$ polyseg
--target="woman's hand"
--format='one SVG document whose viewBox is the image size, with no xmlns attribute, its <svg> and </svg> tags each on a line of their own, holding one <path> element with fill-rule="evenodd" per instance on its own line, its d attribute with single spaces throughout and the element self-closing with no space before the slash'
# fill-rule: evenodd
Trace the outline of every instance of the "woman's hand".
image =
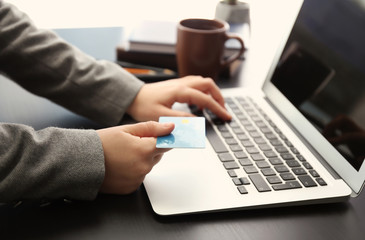
<svg viewBox="0 0 365 240">
<path fill-rule="evenodd" d="M 122 194 L 127 194 L 133 192 L 140 186 L 144 179 L 146 174 L 150 172 L 155 164 L 157 164 L 162 157 L 164 153 L 171 149 L 156 149 L 156 137 L 170 134 L 174 128 L 174 123 L 160 123 L 152 122 L 147 122 L 130 125 L 126 125 L 98 130 L 97 131 L 101 140 L 104 152 L 105 164 L 105 178 L 100 190 L 101 193 Z"/>
<path fill-rule="evenodd" d="M 197 106 L 202 109 L 207 108 L 223 120 L 230 120 L 231 116 L 225 109 L 223 96 L 222 96 L 218 87 L 212 79 L 198 76 L 190 76 L 182 78 L 144 85 L 130 106 L 127 111 L 135 120 L 140 121 L 153 120 L 157 121 L 160 116 L 193 116 L 192 114 L 171 109 L 172 105 L 176 102 L 198 105 Z"/>
</svg>

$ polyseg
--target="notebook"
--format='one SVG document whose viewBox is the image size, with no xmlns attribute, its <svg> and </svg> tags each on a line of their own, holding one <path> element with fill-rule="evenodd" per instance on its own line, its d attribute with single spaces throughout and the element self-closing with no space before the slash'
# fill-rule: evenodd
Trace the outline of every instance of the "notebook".
<svg viewBox="0 0 365 240">
<path fill-rule="evenodd" d="M 365 122 L 365 72 L 364 51 L 365 33 L 363 27 L 365 23 L 364 7 L 355 1 L 329 0 L 286 1 L 296 5 L 296 10 L 288 13 L 293 15 L 292 22 L 286 21 L 287 29 L 282 35 L 282 42 L 278 45 L 263 85 L 254 89 L 238 88 L 222 89 L 227 108 L 234 116 L 232 122 L 224 122 L 220 120 L 209 111 L 204 110 L 202 114 L 206 119 L 206 149 L 174 149 L 166 153 L 163 158 L 145 178 L 144 185 L 153 209 L 160 216 L 200 213 L 216 211 L 232 211 L 248 209 L 336 202 L 346 200 L 361 193 L 365 178 L 364 156 Z"/>
</svg>

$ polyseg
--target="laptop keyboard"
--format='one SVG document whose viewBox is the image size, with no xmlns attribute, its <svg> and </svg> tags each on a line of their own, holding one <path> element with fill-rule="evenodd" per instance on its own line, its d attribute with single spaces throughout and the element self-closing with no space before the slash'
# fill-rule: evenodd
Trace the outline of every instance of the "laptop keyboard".
<svg viewBox="0 0 365 240">
<path fill-rule="evenodd" d="M 207 137 L 214 149 L 233 183 L 241 194 L 247 194 L 248 192 L 245 186 L 253 184 L 259 192 L 277 191 L 307 187 L 317 187 L 327 185 L 325 181 L 311 165 L 306 160 L 280 130 L 251 98 L 238 97 L 225 99 L 227 105 L 234 117 L 231 122 L 224 122 L 209 111 L 205 111 L 211 119 L 211 123 L 207 121 L 206 129 L 207 133 Z"/>
</svg>

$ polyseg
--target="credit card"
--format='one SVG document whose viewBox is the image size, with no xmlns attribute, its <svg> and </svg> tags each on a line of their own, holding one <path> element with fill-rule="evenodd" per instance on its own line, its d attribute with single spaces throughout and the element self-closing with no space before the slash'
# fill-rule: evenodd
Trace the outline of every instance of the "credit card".
<svg viewBox="0 0 365 240">
<path fill-rule="evenodd" d="M 162 123 L 167 122 L 173 122 L 175 125 L 175 127 L 171 134 L 165 136 L 161 136 L 157 138 L 156 148 L 205 148 L 206 141 L 205 134 L 205 117 L 160 117 L 158 121 Z"/>
</svg>

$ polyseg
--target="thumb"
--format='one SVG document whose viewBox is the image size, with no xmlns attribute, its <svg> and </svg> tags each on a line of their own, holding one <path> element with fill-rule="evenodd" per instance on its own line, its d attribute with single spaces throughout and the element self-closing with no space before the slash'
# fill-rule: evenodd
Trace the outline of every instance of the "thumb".
<svg viewBox="0 0 365 240">
<path fill-rule="evenodd" d="M 173 130 L 175 126 L 174 123 L 160 123 L 153 121 L 147 121 L 149 122 L 145 122 L 129 125 L 125 125 L 123 126 L 124 130 L 132 135 L 142 137 L 155 137 L 162 136 L 170 134 Z"/>
</svg>

